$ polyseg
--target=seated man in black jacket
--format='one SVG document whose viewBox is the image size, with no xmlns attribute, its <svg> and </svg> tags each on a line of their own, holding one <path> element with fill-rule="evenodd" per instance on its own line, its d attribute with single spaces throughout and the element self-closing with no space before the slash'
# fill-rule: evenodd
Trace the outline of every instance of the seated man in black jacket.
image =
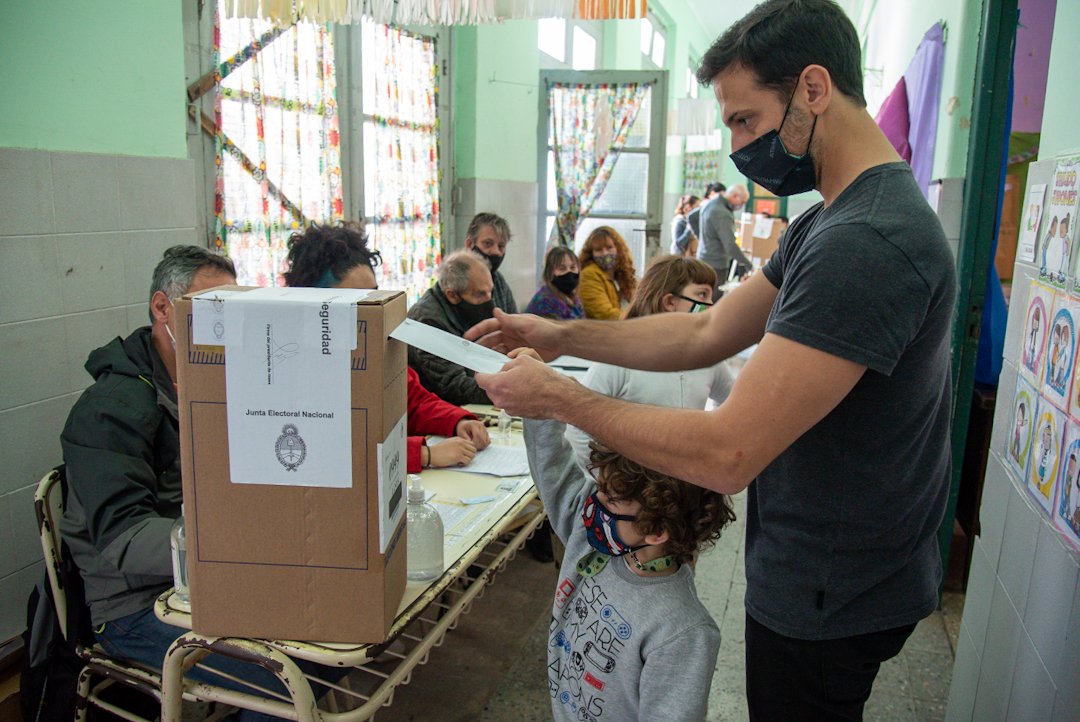
<svg viewBox="0 0 1080 722">
<path fill-rule="evenodd" d="M 489 265 L 480 255 L 465 251 L 458 251 L 445 257 L 437 272 L 437 282 L 408 310 L 408 317 L 458 336 L 474 325 L 493 316 L 495 305 L 493 298 L 494 285 Z M 411 346 L 408 353 L 409 365 L 417 372 L 424 387 L 452 404 L 461 405 L 470 403 L 489 404 L 488 396 L 476 383 L 471 370 Z"/>
<path fill-rule="evenodd" d="M 232 260 L 196 246 L 169 247 L 154 271 L 149 303 L 150 326 L 139 328 L 125 339 L 118 337 L 90 354 L 85 367 L 95 380 L 74 405 L 60 437 L 68 481 L 67 505 L 59 527 L 83 579 L 96 639 L 110 655 L 160 670 L 168 646 L 185 631 L 159 621 L 153 613 L 154 599 L 173 585 L 169 532 L 181 509 L 182 495 L 177 409 L 175 337 L 184 330 L 176 318 L 173 303 L 183 295 L 236 282 Z M 256 666 L 214 656 L 210 665 L 269 688 L 281 688 L 269 673 Z M 219 677 L 196 671 L 190 676 L 215 684 L 239 688 Z"/>
</svg>

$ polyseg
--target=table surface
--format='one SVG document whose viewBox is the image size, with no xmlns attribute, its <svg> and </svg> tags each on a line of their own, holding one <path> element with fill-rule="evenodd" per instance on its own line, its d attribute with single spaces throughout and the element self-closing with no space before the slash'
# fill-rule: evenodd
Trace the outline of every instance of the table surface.
<svg viewBox="0 0 1080 722">
<path fill-rule="evenodd" d="M 399 618 L 410 611 L 420 597 L 438 584 L 449 571 L 490 532 L 498 526 L 507 526 L 511 520 L 506 517 L 517 507 L 514 517 L 522 513 L 525 501 L 537 498 L 530 476 L 501 477 L 440 469 L 426 469 L 421 474 L 425 491 L 436 492 L 433 501 L 442 515 L 444 506 L 454 507 L 458 513 L 444 531 L 444 574 L 429 582 L 408 582 L 398 610 Z M 160 597 L 155 605 L 155 613 L 163 622 L 186 629 L 191 629 L 191 614 L 171 601 L 171 593 L 167 592 Z M 515 420 L 508 439 L 492 438 L 492 445 L 506 445 L 525 449 L 519 420 Z M 374 645 L 311 642 L 324 652 L 353 651 Z M 498 411 L 489 406 L 470 404 L 467 408 L 482 417 L 498 417 Z M 492 495 L 493 501 L 469 505 L 461 504 L 459 500 Z M 298 645 L 305 646 L 309 643 L 281 642 L 294 654 Z M 500 487 L 516 484 L 511 491 Z"/>
</svg>

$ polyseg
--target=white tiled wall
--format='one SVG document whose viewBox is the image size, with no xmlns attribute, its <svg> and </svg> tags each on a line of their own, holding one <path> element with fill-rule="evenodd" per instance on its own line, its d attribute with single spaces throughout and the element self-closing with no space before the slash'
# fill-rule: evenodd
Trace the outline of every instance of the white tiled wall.
<svg viewBox="0 0 1080 722">
<path fill-rule="evenodd" d="M 194 164 L 190 160 L 129 157 L 0 148 L 0 349 L 0 435 L 5 451 L 0 474 L 0 643 L 20 633 L 25 623 L 25 599 L 42 570 L 32 503 L 34 486 L 43 474 L 62 460 L 58 437 L 72 404 L 91 379 L 82 367 L 90 350 L 147 322 L 147 302 L 152 270 L 166 247 L 181 243 L 196 243 Z"/>
<path fill-rule="evenodd" d="M 1026 492 L 1014 485 L 1015 475 L 1003 460 L 1012 396 L 1016 384 L 1019 338 L 1024 321 L 1028 285 L 1036 270 L 1029 264 L 1018 263 L 1014 275 L 1014 291 L 1005 341 L 1005 353 L 980 512 L 981 533 L 975 542 L 947 715 L 949 722 L 1012 720 L 1080 720 L 1080 559 L 1067 551 L 1061 538 L 1044 523 L 1045 517 L 1027 501 Z M 942 217 L 951 243 L 959 231 L 958 218 L 953 226 Z"/>
</svg>

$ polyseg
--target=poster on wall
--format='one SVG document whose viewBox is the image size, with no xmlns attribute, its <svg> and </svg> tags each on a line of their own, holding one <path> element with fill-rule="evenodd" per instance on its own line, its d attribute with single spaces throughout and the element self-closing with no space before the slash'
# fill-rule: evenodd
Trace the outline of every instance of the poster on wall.
<svg viewBox="0 0 1080 722">
<path fill-rule="evenodd" d="M 1064 433 L 1066 416 L 1043 398 L 1039 401 L 1026 480 L 1027 490 L 1047 515 L 1049 516 L 1061 465 L 1062 438 Z"/>
<path fill-rule="evenodd" d="M 1080 425 L 1074 420 L 1069 419 L 1062 456 L 1065 461 L 1057 485 L 1057 492 L 1051 515 L 1055 526 L 1077 550 L 1080 550 Z"/>
<path fill-rule="evenodd" d="M 1053 304 L 1053 291 L 1046 286 L 1033 281 L 1029 289 L 1020 361 L 1020 372 L 1033 384 L 1040 385 L 1048 332 L 1050 321 L 1049 317 Z"/>
<path fill-rule="evenodd" d="M 1046 184 L 1033 184 L 1028 189 L 1021 225 L 1018 253 L 1019 260 L 1030 263 L 1035 260 L 1038 236 L 1045 198 Z"/>
<path fill-rule="evenodd" d="M 1049 330 L 1041 389 L 1043 396 L 1063 411 L 1068 411 L 1070 404 L 1070 393 L 1075 364 L 1076 336 L 1077 320 L 1080 320 L 1080 309 L 1077 302 L 1062 294 L 1055 297 L 1052 321 Z"/>
<path fill-rule="evenodd" d="M 1058 288 L 1065 288 L 1066 277 L 1072 269 L 1071 263 L 1073 243 L 1077 222 L 1076 218 L 1080 164 L 1080 156 L 1070 156 L 1058 159 L 1050 187 L 1039 255 L 1036 260 L 1040 268 L 1040 277 Z"/>
<path fill-rule="evenodd" d="M 1033 387 L 1022 378 L 1018 378 L 1013 401 L 1005 457 L 1020 479 L 1024 479 L 1037 410 L 1038 396 Z"/>
</svg>

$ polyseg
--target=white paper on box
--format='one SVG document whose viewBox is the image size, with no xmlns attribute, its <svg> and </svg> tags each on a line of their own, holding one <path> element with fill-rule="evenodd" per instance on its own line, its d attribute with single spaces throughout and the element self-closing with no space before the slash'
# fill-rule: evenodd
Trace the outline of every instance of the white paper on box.
<svg viewBox="0 0 1080 722">
<path fill-rule="evenodd" d="M 344 488 L 352 486 L 352 424 L 350 382 L 351 351 L 356 347 L 356 291 L 341 289 L 264 288 L 237 294 L 225 300 L 226 391 L 231 482 L 235 483 Z"/>
<path fill-rule="evenodd" d="M 225 314 L 224 307 L 227 299 L 243 292 L 232 290 L 223 289 L 206 291 L 192 297 L 192 342 L 197 345 L 207 345 L 224 346 L 226 337 Z"/>
<path fill-rule="evenodd" d="M 484 373 L 497 373 L 510 359 L 503 354 L 429 325 L 410 319 L 406 319 L 390 333 L 390 337 L 477 372 Z"/>
<path fill-rule="evenodd" d="M 380 553 L 384 554 L 405 509 L 406 448 L 407 415 L 403 415 L 387 436 L 383 443 L 377 444 L 378 472 L 378 484 L 380 515 Z"/>
<path fill-rule="evenodd" d="M 755 221 L 752 234 L 754 238 L 768 239 L 771 235 L 773 230 L 774 219 L 760 216 L 758 216 Z"/>
</svg>

